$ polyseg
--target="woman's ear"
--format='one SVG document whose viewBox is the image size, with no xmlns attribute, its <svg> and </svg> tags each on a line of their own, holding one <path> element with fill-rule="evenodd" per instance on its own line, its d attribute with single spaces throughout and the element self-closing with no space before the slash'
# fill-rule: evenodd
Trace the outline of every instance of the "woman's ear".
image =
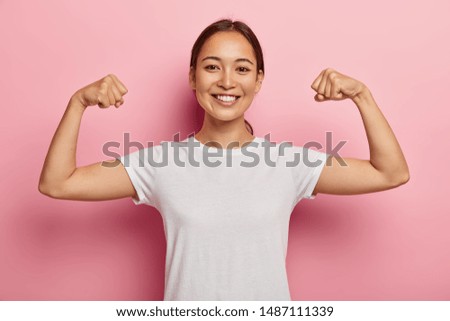
<svg viewBox="0 0 450 321">
<path fill-rule="evenodd" d="M 195 86 L 196 88 L 195 81 L 195 71 L 193 67 L 190 67 L 189 76 L 189 83 L 192 89 L 194 90 L 196 89 Z"/>
<path fill-rule="evenodd" d="M 255 93 L 258 93 L 262 85 L 262 82 L 264 78 L 264 74 L 262 70 L 259 70 L 257 78 L 256 82 L 257 80 L 255 91 Z"/>
</svg>

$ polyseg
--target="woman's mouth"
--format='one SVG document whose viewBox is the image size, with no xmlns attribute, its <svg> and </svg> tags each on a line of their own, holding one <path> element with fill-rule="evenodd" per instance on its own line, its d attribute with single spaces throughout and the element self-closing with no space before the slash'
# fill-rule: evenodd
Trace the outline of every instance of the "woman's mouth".
<svg viewBox="0 0 450 321">
<path fill-rule="evenodd" d="M 241 96 L 227 95 L 222 95 L 212 94 L 212 95 L 215 99 L 217 101 L 223 105 L 228 106 L 230 106 L 234 104 L 240 97 Z"/>
</svg>

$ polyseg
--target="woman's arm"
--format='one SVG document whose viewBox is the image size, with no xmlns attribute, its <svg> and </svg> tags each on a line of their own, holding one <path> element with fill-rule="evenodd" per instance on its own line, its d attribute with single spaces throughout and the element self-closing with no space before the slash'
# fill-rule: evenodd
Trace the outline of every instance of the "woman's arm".
<svg viewBox="0 0 450 321">
<path fill-rule="evenodd" d="M 76 168 L 76 154 L 77 142 L 81 120 L 87 106 L 98 105 L 103 108 L 113 105 L 119 107 L 123 102 L 122 96 L 126 93 L 126 89 L 114 75 L 109 75 L 104 78 L 79 90 L 72 96 L 51 142 L 42 170 L 38 187 L 40 192 L 53 198 L 79 200 L 103 200 L 120 198 L 130 196 L 136 196 L 134 188 L 123 165 L 118 161 L 112 166 L 106 166 L 101 162 L 82 167 Z"/>
<path fill-rule="evenodd" d="M 363 83 L 330 69 L 326 69 L 319 76 L 312 85 L 313 90 L 317 90 L 316 101 L 339 100 L 350 98 L 356 105 L 361 115 L 369 144 L 370 160 L 362 160 L 351 158 L 342 158 L 346 165 L 341 165 L 335 157 L 331 156 L 323 170 L 313 193 L 340 194 L 357 194 L 375 192 L 390 189 L 406 183 L 409 179 L 409 173 L 408 166 L 400 146 L 392 130 L 375 101 L 370 91 Z"/>
</svg>

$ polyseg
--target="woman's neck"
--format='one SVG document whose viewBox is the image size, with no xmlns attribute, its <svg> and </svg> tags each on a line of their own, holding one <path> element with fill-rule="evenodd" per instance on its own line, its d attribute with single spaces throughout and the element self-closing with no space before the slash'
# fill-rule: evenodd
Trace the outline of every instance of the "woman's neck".
<svg viewBox="0 0 450 321">
<path fill-rule="evenodd" d="M 204 120 L 202 128 L 195 134 L 195 138 L 202 143 L 202 144 L 219 148 L 241 148 L 245 145 L 253 141 L 255 137 L 248 131 L 243 118 L 232 121 L 212 121 Z"/>
</svg>

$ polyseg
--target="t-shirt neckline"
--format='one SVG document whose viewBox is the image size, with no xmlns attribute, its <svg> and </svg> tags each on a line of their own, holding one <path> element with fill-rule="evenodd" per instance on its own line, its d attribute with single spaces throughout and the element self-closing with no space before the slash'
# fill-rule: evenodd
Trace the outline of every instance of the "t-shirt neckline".
<svg viewBox="0 0 450 321">
<path fill-rule="evenodd" d="M 225 154 L 229 153 L 233 155 L 242 155 L 242 149 L 253 148 L 258 147 L 256 146 L 251 146 L 257 143 L 259 147 L 259 142 L 260 144 L 262 140 L 263 139 L 255 135 L 254 139 L 244 147 L 228 149 L 226 148 L 220 148 L 212 146 L 208 146 L 202 143 L 198 140 L 196 139 L 194 135 L 187 137 L 187 140 L 191 139 L 195 142 L 200 144 L 200 149 L 203 150 L 207 149 L 211 151 L 212 152 L 217 152 L 221 150 L 223 150 L 223 154 Z"/>
</svg>

